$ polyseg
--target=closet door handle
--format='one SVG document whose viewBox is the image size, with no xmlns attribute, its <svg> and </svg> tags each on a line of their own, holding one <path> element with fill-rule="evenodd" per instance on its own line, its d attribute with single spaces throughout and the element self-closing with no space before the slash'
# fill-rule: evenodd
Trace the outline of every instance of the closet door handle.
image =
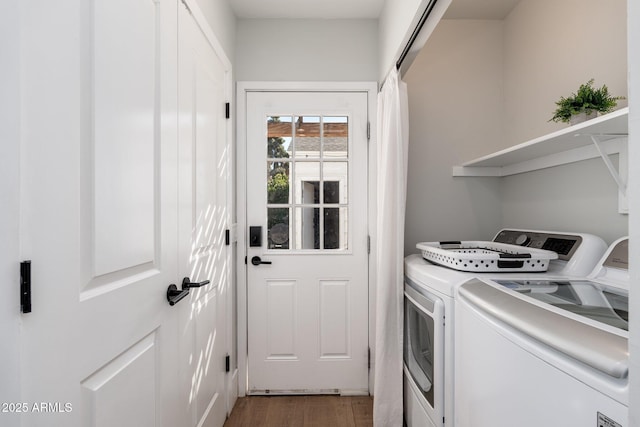
<svg viewBox="0 0 640 427">
<path fill-rule="evenodd" d="M 200 282 L 191 282 L 189 277 L 184 277 L 182 283 L 182 289 L 178 290 L 176 285 L 172 284 L 168 287 L 166 295 L 168 301 L 171 306 L 173 306 L 180 301 L 189 294 L 190 288 L 196 288 L 204 286 L 211 282 L 207 280 Z"/>
<path fill-rule="evenodd" d="M 185 289 L 201 287 L 206 285 L 210 283 L 210 280 L 205 280 L 201 282 L 191 282 L 190 278 L 188 277 L 184 277 L 182 283 L 182 288 Z"/>
<path fill-rule="evenodd" d="M 176 304 L 189 294 L 189 289 L 178 290 L 176 284 L 171 284 L 168 288 L 166 293 L 167 299 L 170 305 L 173 306 Z"/>
</svg>

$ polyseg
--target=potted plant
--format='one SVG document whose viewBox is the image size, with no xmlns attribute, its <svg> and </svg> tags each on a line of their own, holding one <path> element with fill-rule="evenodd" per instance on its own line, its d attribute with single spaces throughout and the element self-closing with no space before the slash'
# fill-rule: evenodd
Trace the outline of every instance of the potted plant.
<svg viewBox="0 0 640 427">
<path fill-rule="evenodd" d="M 550 121 L 558 122 L 562 122 L 574 124 L 594 117 L 599 113 L 604 114 L 612 111 L 617 105 L 617 101 L 626 98 L 622 97 L 614 97 L 609 94 L 606 84 L 599 88 L 593 88 L 594 79 L 590 79 L 587 83 L 581 85 L 576 93 L 572 93 L 570 97 L 562 97 L 556 103 L 557 107 Z"/>
</svg>

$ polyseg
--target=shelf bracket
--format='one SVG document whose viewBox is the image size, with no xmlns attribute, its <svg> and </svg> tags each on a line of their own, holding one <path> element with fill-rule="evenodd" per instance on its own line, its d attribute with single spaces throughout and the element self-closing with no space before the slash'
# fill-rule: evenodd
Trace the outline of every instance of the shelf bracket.
<svg viewBox="0 0 640 427">
<path fill-rule="evenodd" d="M 599 139 L 600 136 L 611 136 L 609 135 L 589 135 L 596 149 L 600 155 L 604 162 L 611 175 L 615 181 L 621 194 L 626 198 L 627 192 L 626 184 L 623 180 L 618 171 L 613 165 L 608 155 L 604 151 L 601 146 L 601 141 Z M 615 135 L 620 137 L 625 135 Z"/>
</svg>

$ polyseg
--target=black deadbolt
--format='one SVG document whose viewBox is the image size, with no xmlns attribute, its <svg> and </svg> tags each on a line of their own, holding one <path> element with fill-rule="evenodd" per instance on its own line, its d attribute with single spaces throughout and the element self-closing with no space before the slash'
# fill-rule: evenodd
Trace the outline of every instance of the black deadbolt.
<svg viewBox="0 0 640 427">
<path fill-rule="evenodd" d="M 250 226 L 249 241 L 250 248 L 251 247 L 261 247 L 262 245 L 262 227 L 260 226 Z"/>
</svg>

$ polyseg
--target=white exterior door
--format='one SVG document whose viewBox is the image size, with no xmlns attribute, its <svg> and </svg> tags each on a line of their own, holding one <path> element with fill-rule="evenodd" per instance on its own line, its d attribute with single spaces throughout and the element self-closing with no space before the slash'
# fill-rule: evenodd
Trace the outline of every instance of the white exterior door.
<svg viewBox="0 0 640 427">
<path fill-rule="evenodd" d="M 197 108 L 213 125 L 196 120 L 180 124 L 184 80 L 179 80 L 184 64 L 178 60 L 178 46 L 193 36 L 184 20 L 184 7 L 175 0 L 121 0 L 97 2 L 69 0 L 62 2 L 22 2 L 21 15 L 21 119 L 21 259 L 31 259 L 32 312 L 22 316 L 20 382 L 21 426 L 169 426 L 222 425 L 225 409 L 220 409 L 220 375 L 224 375 L 225 315 L 222 300 L 226 291 L 227 256 L 219 241 L 217 227 L 225 226 L 224 205 L 226 179 L 218 173 L 220 125 L 208 115 L 213 113 L 210 101 Z M 196 290 L 172 307 L 167 300 L 167 288 L 174 283 L 180 290 L 184 276 L 212 282 Z M 206 217 L 217 228 L 205 237 L 184 226 Z M 220 94 L 194 75 L 190 86 L 202 85 L 207 97 Z M 208 145 L 184 135 L 189 132 L 213 138 Z M 216 65 L 206 62 L 212 80 L 221 77 Z M 195 160 L 199 150 L 207 160 Z"/>
<path fill-rule="evenodd" d="M 367 92 L 247 92 L 247 224 L 251 229 L 247 243 L 248 353 L 248 391 L 253 394 L 270 393 L 315 393 L 319 392 L 368 393 L 368 288 L 367 183 Z"/>
</svg>

